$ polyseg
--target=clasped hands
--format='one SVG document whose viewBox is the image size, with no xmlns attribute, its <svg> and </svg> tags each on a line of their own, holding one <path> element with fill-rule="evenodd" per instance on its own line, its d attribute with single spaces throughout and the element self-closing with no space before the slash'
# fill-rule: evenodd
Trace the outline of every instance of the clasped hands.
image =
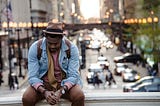
<svg viewBox="0 0 160 106">
<path fill-rule="evenodd" d="M 54 105 L 58 103 L 60 99 L 61 95 L 62 95 L 60 90 L 55 91 L 57 92 L 51 91 L 46 91 L 45 90 L 44 95 L 46 99 L 49 104 Z"/>
</svg>

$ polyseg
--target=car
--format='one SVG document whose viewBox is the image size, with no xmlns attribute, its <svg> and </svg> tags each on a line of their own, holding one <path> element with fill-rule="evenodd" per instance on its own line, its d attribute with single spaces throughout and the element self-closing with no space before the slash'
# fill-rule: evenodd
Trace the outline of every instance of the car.
<svg viewBox="0 0 160 106">
<path fill-rule="evenodd" d="M 108 69 L 109 65 L 109 61 L 98 61 L 97 64 L 99 64 L 104 70 L 104 68 Z"/>
<path fill-rule="evenodd" d="M 106 45 L 106 49 L 110 49 L 111 47 L 111 50 L 114 46 L 112 42 L 113 41 L 108 40 L 110 41 L 107 41 L 105 47 Z"/>
<path fill-rule="evenodd" d="M 104 57 L 102 53 L 98 58 L 97 60 L 100 61 L 108 61 L 106 57 L 105 56 Z"/>
<path fill-rule="evenodd" d="M 127 68 L 129 68 L 128 65 L 127 65 L 123 63 L 117 63 L 115 64 L 114 73 L 116 75 L 121 75 L 123 71 Z"/>
<path fill-rule="evenodd" d="M 97 40 L 93 40 L 92 42 L 91 40 L 90 47 L 92 50 L 100 50 L 101 48 L 101 43 Z"/>
<path fill-rule="evenodd" d="M 103 67 L 108 68 L 110 64 L 107 58 L 101 54 L 101 56 L 99 56 L 97 60 L 97 65 L 98 63 L 101 67 L 102 65 L 102 68 L 105 68 Z"/>
<path fill-rule="evenodd" d="M 93 83 L 93 79 L 95 74 L 99 73 L 103 73 L 103 69 L 99 64 L 95 63 L 91 63 L 88 69 L 87 78 L 86 77 L 88 84 Z"/>
<path fill-rule="evenodd" d="M 122 78 L 123 82 L 132 82 L 136 81 L 140 79 L 140 75 L 137 71 L 133 69 L 128 68 L 126 69 L 122 72 Z"/>
<path fill-rule="evenodd" d="M 156 83 L 160 82 L 160 77 L 154 76 L 146 76 L 142 78 L 135 82 L 127 84 L 123 86 L 123 92 L 131 92 L 133 88 L 134 88 L 143 83 Z"/>
<path fill-rule="evenodd" d="M 84 34 L 84 35 L 81 41 L 84 41 L 86 49 L 90 49 L 90 45 L 91 41 L 92 38 L 91 38 L 90 34 Z M 80 38 L 80 37 L 79 36 L 79 38 Z"/>
<path fill-rule="evenodd" d="M 160 82 L 156 83 L 145 83 L 141 84 L 138 86 L 132 89 L 132 92 L 160 92 Z"/>
<path fill-rule="evenodd" d="M 143 61 L 143 57 L 142 59 L 141 55 L 137 54 L 125 53 L 124 55 L 120 56 L 114 57 L 114 62 L 117 63 L 129 63 L 138 64 Z"/>
<path fill-rule="evenodd" d="M 90 47 L 90 40 L 84 40 L 86 47 L 86 49 L 89 49 Z"/>
</svg>

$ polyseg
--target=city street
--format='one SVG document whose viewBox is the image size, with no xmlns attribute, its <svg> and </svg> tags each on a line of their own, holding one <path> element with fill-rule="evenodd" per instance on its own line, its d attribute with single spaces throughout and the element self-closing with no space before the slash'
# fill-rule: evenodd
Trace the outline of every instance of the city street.
<svg viewBox="0 0 160 106">
<path fill-rule="evenodd" d="M 99 91 L 105 92 L 103 91 L 110 92 L 123 92 L 122 89 L 123 84 L 125 84 L 122 80 L 121 76 L 115 76 L 114 74 L 114 77 L 116 81 L 117 85 L 114 85 L 114 84 L 110 87 L 106 85 L 104 86 L 106 87 L 105 90 L 102 84 L 99 88 L 93 88 L 95 87 L 91 84 L 88 84 L 86 80 L 86 76 L 87 70 L 90 64 L 93 63 L 97 62 L 98 52 L 99 51 L 88 49 L 86 51 L 86 68 L 81 70 L 81 74 L 84 82 L 84 91 L 90 92 L 91 91 L 92 93 L 93 89 L 96 93 L 96 91 L 100 92 Z M 115 67 L 115 62 L 114 64 L 113 59 L 115 56 L 119 56 L 123 54 L 124 53 L 122 53 L 119 51 L 117 51 L 117 47 L 115 45 L 113 49 L 111 49 L 105 50 L 107 49 L 103 47 L 100 52 L 101 53 L 109 60 L 110 64 L 109 68 L 113 73 L 113 71 Z M 138 73 L 139 71 L 142 77 L 143 77 L 147 75 L 147 70 L 145 68 L 141 67 L 141 65 L 137 67 L 138 66 L 128 63 L 129 66 L 134 69 L 138 71 Z"/>
</svg>

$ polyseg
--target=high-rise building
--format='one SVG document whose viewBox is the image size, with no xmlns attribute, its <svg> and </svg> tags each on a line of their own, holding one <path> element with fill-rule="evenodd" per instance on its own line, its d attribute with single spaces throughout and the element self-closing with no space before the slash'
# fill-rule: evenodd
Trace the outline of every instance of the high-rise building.
<svg viewBox="0 0 160 106">
<path fill-rule="evenodd" d="M 123 5 L 123 0 L 101 0 L 101 19 L 103 19 L 103 21 L 107 22 L 111 21 L 114 22 L 118 22 L 121 20 L 121 16 L 122 17 L 124 12 L 122 11 L 124 11 L 123 8 L 124 3 Z"/>
</svg>

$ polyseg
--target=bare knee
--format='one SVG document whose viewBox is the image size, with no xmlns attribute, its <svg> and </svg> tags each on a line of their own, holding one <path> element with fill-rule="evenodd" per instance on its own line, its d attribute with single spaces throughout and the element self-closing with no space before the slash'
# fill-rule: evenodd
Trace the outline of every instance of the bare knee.
<svg viewBox="0 0 160 106">
<path fill-rule="evenodd" d="M 27 88 L 27 89 L 24 93 L 22 97 L 22 100 L 23 106 L 34 106 L 37 102 L 38 101 L 39 101 L 41 97 L 40 96 L 32 87 L 31 87 Z"/>
<path fill-rule="evenodd" d="M 75 92 L 74 95 L 71 96 L 71 101 L 84 101 L 85 100 L 85 96 L 83 92 L 81 91 L 77 92 Z"/>
<path fill-rule="evenodd" d="M 85 100 L 85 96 L 84 93 L 81 93 L 77 95 L 79 96 L 75 99 L 79 101 L 84 101 Z"/>
<path fill-rule="evenodd" d="M 85 96 L 80 86 L 78 85 L 76 85 L 72 87 L 70 91 L 70 97 L 71 101 L 76 101 L 81 100 L 79 101 L 84 101 L 85 97 Z"/>
<path fill-rule="evenodd" d="M 25 93 L 24 93 L 22 97 L 22 100 L 23 106 L 28 106 L 26 105 L 34 106 L 36 102 L 37 101 L 33 98 L 32 97 L 32 96 Z"/>
</svg>

